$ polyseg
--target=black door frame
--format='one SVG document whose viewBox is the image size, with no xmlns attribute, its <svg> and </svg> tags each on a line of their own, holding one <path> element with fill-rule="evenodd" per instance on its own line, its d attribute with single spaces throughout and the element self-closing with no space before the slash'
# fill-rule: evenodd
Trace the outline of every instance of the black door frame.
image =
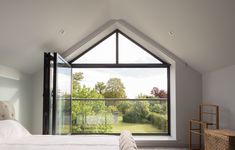
<svg viewBox="0 0 235 150">
<path fill-rule="evenodd" d="M 51 89 L 50 84 L 50 63 L 52 59 L 52 55 L 51 57 L 50 53 L 44 53 L 44 70 L 43 87 L 43 119 L 42 117 L 43 121 L 43 134 L 50 134 L 50 87 Z"/>
<path fill-rule="evenodd" d="M 44 68 L 43 91 L 43 134 L 50 134 L 50 130 L 53 135 L 56 134 L 56 116 L 57 96 L 57 73 L 58 73 L 57 69 L 58 65 L 57 63 L 57 59 L 59 56 L 59 59 L 63 61 L 67 66 L 71 68 L 71 95 L 72 93 L 72 69 L 70 64 L 66 61 L 57 53 L 44 53 Z M 51 79 L 50 76 L 51 70 L 51 62 L 53 62 L 53 89 L 51 93 L 50 90 L 52 88 L 50 83 Z M 50 99 L 51 95 L 53 100 L 52 113 L 52 117 L 50 114 L 51 112 Z M 70 115 L 71 117 L 72 106 L 72 102 L 70 102 Z M 50 129 L 50 120 L 52 120 L 52 125 L 52 129 Z M 70 116 L 70 125 L 72 125 L 72 119 Z M 72 97 L 70 95 L 70 101 Z M 71 134 L 71 129 L 70 132 Z"/>
</svg>

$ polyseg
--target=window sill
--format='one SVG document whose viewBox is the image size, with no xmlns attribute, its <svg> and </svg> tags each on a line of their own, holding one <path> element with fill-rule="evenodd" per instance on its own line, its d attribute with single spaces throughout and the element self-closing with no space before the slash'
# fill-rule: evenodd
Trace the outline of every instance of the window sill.
<svg viewBox="0 0 235 150">
<path fill-rule="evenodd" d="M 133 136 L 136 142 L 137 141 L 141 141 L 139 142 L 144 141 L 176 141 L 176 138 L 172 136 Z"/>
</svg>

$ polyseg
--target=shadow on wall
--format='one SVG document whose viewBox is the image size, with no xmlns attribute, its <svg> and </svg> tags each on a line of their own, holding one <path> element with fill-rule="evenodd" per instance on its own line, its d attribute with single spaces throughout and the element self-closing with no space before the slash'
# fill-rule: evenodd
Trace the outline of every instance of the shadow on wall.
<svg viewBox="0 0 235 150">
<path fill-rule="evenodd" d="M 220 128 L 229 128 L 230 121 L 231 122 L 232 122 L 230 116 L 231 118 L 231 114 L 230 110 L 229 110 L 226 108 L 222 106 L 220 106 L 219 110 L 220 108 Z"/>
<path fill-rule="evenodd" d="M 16 115 L 16 119 L 28 129 L 31 130 L 30 119 L 31 121 L 31 115 L 30 117 L 31 111 L 31 80 L 30 76 L 26 75 L 24 75 L 13 69 L 7 67 L 1 66 L 0 67 L 0 100 L 3 101 L 10 101 L 14 104 Z"/>
</svg>

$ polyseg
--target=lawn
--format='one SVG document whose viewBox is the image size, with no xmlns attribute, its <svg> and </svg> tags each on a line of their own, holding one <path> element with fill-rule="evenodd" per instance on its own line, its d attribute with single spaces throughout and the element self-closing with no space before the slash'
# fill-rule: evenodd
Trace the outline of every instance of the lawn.
<svg viewBox="0 0 235 150">
<path fill-rule="evenodd" d="M 152 133 L 150 134 L 155 133 L 164 133 L 164 131 L 160 129 L 159 129 L 153 125 L 149 123 L 127 123 L 122 121 L 122 116 L 119 116 L 118 119 L 118 123 L 110 125 L 113 127 L 107 132 L 104 133 L 119 133 L 124 130 L 128 130 L 133 133 L 141 133 L 145 134 Z M 84 129 L 86 130 L 85 133 L 87 132 L 88 133 L 98 133 L 96 129 L 88 128 Z M 75 133 L 76 133 L 76 131 L 72 131 Z"/>
<path fill-rule="evenodd" d="M 133 133 L 158 133 L 162 132 L 162 131 L 155 127 L 151 124 L 143 123 L 128 123 L 122 122 L 122 117 L 119 117 L 119 121 L 118 124 L 113 125 L 113 127 L 111 133 L 119 133 L 124 130 L 128 130 L 132 132 Z"/>
</svg>

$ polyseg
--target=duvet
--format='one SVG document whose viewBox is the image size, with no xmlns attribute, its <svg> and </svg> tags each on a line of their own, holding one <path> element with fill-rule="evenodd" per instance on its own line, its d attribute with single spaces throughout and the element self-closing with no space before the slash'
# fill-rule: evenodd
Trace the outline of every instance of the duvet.
<svg viewBox="0 0 235 150">
<path fill-rule="evenodd" d="M 0 150 L 119 150 L 119 136 L 99 135 L 78 135 L 62 136 L 52 135 L 54 136 L 40 135 L 28 135 L 30 136 L 12 138 L 8 138 L 0 139 Z"/>
<path fill-rule="evenodd" d="M 28 130 L 23 127 L 20 123 L 15 120 L 0 120 L 0 150 L 120 150 L 137 150 L 137 145 L 136 147 L 135 141 L 129 131 L 123 131 L 120 136 L 110 135 L 33 135 L 28 132 Z"/>
</svg>

